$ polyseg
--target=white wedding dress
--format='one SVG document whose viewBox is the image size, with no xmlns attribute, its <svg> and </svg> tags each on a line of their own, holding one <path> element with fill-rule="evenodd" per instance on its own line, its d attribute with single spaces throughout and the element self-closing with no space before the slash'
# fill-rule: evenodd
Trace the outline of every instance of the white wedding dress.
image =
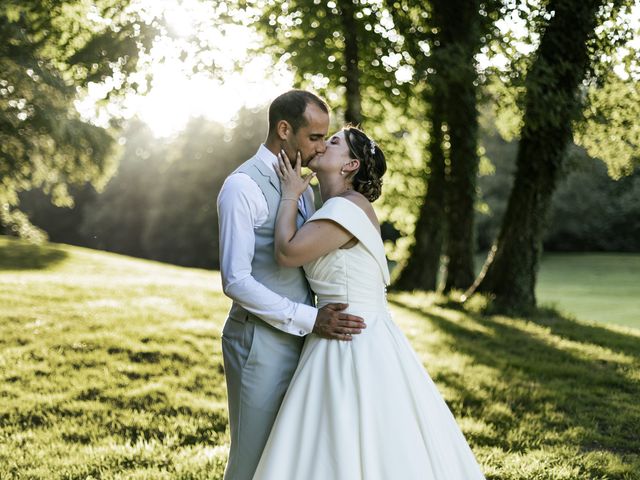
<svg viewBox="0 0 640 480">
<path fill-rule="evenodd" d="M 343 197 L 330 198 L 309 220 L 327 219 L 337 222 L 352 233 L 360 242 L 354 247 L 334 251 L 304 266 L 310 284 L 318 298 L 318 307 L 334 302 L 349 303 L 347 312 L 363 317 L 368 327 L 350 342 L 323 339 L 313 334 L 307 337 L 298 366 L 287 392 L 254 476 L 254 480 L 474 480 L 484 477 L 453 416 L 405 337 L 393 321 L 387 308 L 385 287 L 390 281 L 381 237 L 363 210 Z"/>
</svg>

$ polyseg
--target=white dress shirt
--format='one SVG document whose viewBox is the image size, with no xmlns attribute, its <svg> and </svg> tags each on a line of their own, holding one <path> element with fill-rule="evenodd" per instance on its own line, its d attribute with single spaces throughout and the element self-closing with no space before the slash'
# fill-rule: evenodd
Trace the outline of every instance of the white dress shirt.
<svg viewBox="0 0 640 480">
<path fill-rule="evenodd" d="M 275 327 L 287 333 L 302 336 L 312 332 L 318 310 L 312 306 L 294 302 L 274 292 L 256 280 L 252 275 L 252 263 L 255 246 L 255 237 L 254 230 L 261 226 L 268 218 L 268 205 L 263 193 L 250 176 L 244 173 L 234 173 L 227 178 L 218 196 L 218 204 L 220 241 L 220 266 L 223 289 L 226 295 L 239 304 L 245 309 Z M 262 144 L 256 155 L 262 161 L 272 169 L 277 165 L 277 157 Z M 304 203 L 301 195 L 298 205 L 306 215 Z"/>
</svg>

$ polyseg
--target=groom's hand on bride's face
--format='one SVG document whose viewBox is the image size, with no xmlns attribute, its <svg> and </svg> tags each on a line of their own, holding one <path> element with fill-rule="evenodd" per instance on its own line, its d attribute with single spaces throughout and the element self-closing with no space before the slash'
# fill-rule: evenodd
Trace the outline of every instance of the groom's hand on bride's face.
<svg viewBox="0 0 640 480">
<path fill-rule="evenodd" d="M 360 334 L 363 329 L 367 326 L 362 318 L 342 312 L 349 304 L 331 303 L 319 309 L 315 324 L 313 330 L 314 333 L 324 338 L 342 340 L 348 341 L 352 340 L 352 335 Z"/>
</svg>

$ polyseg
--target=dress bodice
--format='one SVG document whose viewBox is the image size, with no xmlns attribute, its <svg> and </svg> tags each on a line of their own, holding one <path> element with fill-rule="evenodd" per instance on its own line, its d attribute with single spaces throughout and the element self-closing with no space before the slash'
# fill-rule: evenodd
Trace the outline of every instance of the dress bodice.
<svg viewBox="0 0 640 480">
<path fill-rule="evenodd" d="M 348 303 L 351 311 L 377 310 L 386 304 L 385 291 L 389 281 L 389 274 L 382 240 L 378 232 L 364 211 L 354 203 L 342 197 L 332 197 L 307 221 L 330 220 L 337 223 L 354 235 L 359 242 L 353 247 L 335 250 L 305 265 L 304 270 L 312 290 L 316 293 L 319 308 L 331 302 Z"/>
<path fill-rule="evenodd" d="M 367 326 L 363 331 L 344 342 L 314 334 L 306 335 L 296 370 L 288 387 L 253 480 L 396 480 L 486 480 L 446 403 L 424 369 L 418 356 L 393 320 L 386 303 L 384 290 L 389 278 L 382 240 L 366 213 L 348 199 L 334 196 L 307 221 L 324 219 L 336 222 L 351 232 L 359 241 L 353 248 L 336 250 L 303 266 L 321 307 L 328 302 L 349 303 L 348 312 L 362 317 Z"/>
<path fill-rule="evenodd" d="M 367 327 L 348 341 L 333 340 L 313 333 L 306 336 L 296 370 L 288 387 L 253 480 L 396 480 L 486 480 L 447 405 L 423 367 L 420 359 L 396 324 L 386 305 L 385 290 L 389 277 L 382 240 L 366 214 L 357 205 L 342 197 L 333 197 L 307 221 L 324 219 L 336 222 L 349 231 L 359 240 L 355 247 L 331 252 L 303 266 L 310 284 L 317 294 L 319 306 L 332 302 L 349 303 L 347 312 L 362 317 Z"/>
</svg>

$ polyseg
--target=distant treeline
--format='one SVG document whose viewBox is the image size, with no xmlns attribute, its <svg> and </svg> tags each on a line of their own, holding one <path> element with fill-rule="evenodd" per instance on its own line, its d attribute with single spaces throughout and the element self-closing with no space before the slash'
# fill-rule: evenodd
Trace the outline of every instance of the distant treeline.
<svg viewBox="0 0 640 480">
<path fill-rule="evenodd" d="M 98 194 L 91 185 L 70 190 L 76 203 L 72 209 L 52 207 L 50 200 L 39 190 L 21 193 L 24 210 L 34 224 L 47 232 L 51 241 L 71 244 L 105 250 L 187 266 L 218 268 L 218 252 L 216 198 L 226 176 L 241 163 L 252 156 L 266 135 L 266 112 L 242 111 L 239 115 L 235 127 L 230 129 L 213 122 L 201 119 L 193 119 L 186 129 L 172 140 L 156 140 L 146 125 L 135 120 L 125 132 L 125 143 L 117 172 L 102 191 Z"/>
<path fill-rule="evenodd" d="M 579 147 L 570 147 L 568 153 L 565 170 L 553 199 L 544 241 L 544 250 L 549 251 L 595 251 L 640 252 L 640 169 L 636 168 L 630 175 L 615 181 L 608 175 L 607 167 L 602 161 L 591 158 Z M 514 174 L 517 143 L 503 141 L 496 132 L 483 132 L 481 142 L 495 170 L 493 174 L 480 177 L 478 183 L 480 190 L 480 212 L 476 217 L 477 249 L 487 251 L 495 239 L 505 210 Z M 485 204 L 487 211 L 483 212 Z"/>
<path fill-rule="evenodd" d="M 21 205 L 33 223 L 47 232 L 52 241 L 90 247 L 187 266 L 219 268 L 218 251 L 216 198 L 226 176 L 238 165 L 252 156 L 266 135 L 266 112 L 242 111 L 232 129 L 201 119 L 194 119 L 184 132 L 171 141 L 156 141 L 146 126 L 137 122 L 131 124 L 125 135 L 126 141 L 117 173 L 100 194 L 88 185 L 73 192 L 75 205 L 72 209 L 53 207 L 46 195 L 38 190 L 21 193 Z M 544 247 L 552 251 L 640 251 L 640 171 L 616 181 L 608 176 L 606 166 L 598 160 L 590 158 L 580 149 L 573 148 L 564 180 L 555 195 Z M 477 250 L 486 252 L 495 238 L 511 187 L 517 144 L 504 142 L 495 131 L 481 133 L 481 141 L 487 153 L 478 183 L 480 191 L 476 227 Z M 393 239 L 393 227 L 387 224 L 383 231 Z"/>
</svg>

